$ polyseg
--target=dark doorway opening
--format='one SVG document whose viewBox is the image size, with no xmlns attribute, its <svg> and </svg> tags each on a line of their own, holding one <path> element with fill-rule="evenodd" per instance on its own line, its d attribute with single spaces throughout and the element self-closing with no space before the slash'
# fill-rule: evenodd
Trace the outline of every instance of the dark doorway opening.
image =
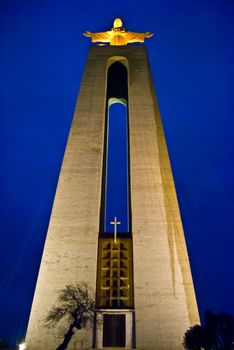
<svg viewBox="0 0 234 350">
<path fill-rule="evenodd" d="M 103 347 L 125 347 L 125 332 L 126 326 L 125 315 L 121 314 L 117 315 L 111 314 L 104 314 L 103 321 Z"/>
</svg>

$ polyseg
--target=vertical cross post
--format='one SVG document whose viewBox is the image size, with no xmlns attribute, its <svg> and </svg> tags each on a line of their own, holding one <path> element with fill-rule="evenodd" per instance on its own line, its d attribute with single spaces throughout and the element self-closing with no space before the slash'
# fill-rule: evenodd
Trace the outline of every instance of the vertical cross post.
<svg viewBox="0 0 234 350">
<path fill-rule="evenodd" d="M 119 221 L 118 222 L 116 217 L 115 216 L 114 221 L 111 221 L 110 224 L 114 225 L 114 240 L 115 244 L 117 240 L 117 225 L 122 223 Z"/>
</svg>

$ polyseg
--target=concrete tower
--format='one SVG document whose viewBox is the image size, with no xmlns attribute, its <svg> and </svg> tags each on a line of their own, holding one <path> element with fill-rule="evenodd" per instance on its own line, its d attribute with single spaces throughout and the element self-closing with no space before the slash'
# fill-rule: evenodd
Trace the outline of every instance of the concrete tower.
<svg viewBox="0 0 234 350">
<path fill-rule="evenodd" d="M 84 281 L 96 291 L 96 315 L 99 322 L 97 329 L 84 329 L 76 332 L 67 349 L 112 348 L 135 348 L 145 350 L 172 350 L 182 349 L 183 334 L 189 326 L 199 322 L 197 307 L 185 241 L 166 144 L 149 66 L 145 45 L 125 45 L 129 42 L 142 41 L 151 34 L 147 33 L 131 33 L 124 30 L 121 23 L 116 24 L 111 31 L 99 33 L 86 32 L 86 36 L 91 36 L 93 42 L 110 42 L 109 46 L 94 46 L 90 48 L 59 179 L 29 322 L 26 340 L 27 350 L 54 350 L 61 342 L 62 328 L 47 329 L 44 324 L 48 311 L 56 301 L 56 293 L 68 284 Z M 127 210 L 128 224 L 126 230 L 118 233 L 116 238 L 105 226 L 107 185 L 106 185 L 107 168 L 109 108 L 113 103 L 122 103 L 126 109 L 127 131 Z M 121 220 L 118 216 L 115 221 Z"/>
</svg>

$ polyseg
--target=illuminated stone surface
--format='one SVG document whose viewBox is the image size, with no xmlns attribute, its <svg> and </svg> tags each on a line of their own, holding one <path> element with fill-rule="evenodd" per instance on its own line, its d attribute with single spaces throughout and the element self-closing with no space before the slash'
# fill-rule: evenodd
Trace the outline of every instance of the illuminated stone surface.
<svg viewBox="0 0 234 350">
<path fill-rule="evenodd" d="M 56 293 L 67 284 L 85 281 L 95 290 L 96 284 L 98 237 L 101 194 L 104 133 L 106 73 L 108 58 L 115 56 L 125 57 L 128 61 L 129 81 L 130 160 L 133 251 L 134 285 L 136 348 L 144 350 L 174 350 L 181 349 L 183 335 L 189 326 L 199 322 L 197 309 L 187 252 L 165 140 L 147 58 L 145 46 L 111 47 L 91 47 L 88 57 L 61 171 L 50 222 L 28 328 L 26 342 L 28 350 L 54 350 L 61 341 L 61 329 L 47 329 L 42 325 L 48 311 L 56 300 Z M 92 329 L 79 331 L 75 334 L 68 349 L 87 349 L 92 347 Z M 98 345 L 101 343 L 99 334 Z"/>
</svg>

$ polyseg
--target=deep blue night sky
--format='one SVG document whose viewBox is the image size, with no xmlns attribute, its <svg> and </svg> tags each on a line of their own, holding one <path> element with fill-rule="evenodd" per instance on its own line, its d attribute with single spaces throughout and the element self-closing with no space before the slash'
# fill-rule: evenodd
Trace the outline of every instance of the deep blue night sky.
<svg viewBox="0 0 234 350">
<path fill-rule="evenodd" d="M 118 222 L 120 222 L 117 227 L 117 232 L 129 232 L 129 219 L 128 221 L 129 214 L 128 205 L 129 201 L 128 182 L 128 147 L 127 149 L 128 140 L 127 107 L 122 103 L 115 103 L 109 106 L 107 129 L 107 153 L 106 181 L 105 216 L 105 221 L 104 232 L 114 232 L 113 224 L 110 224 L 116 216 Z"/>
<path fill-rule="evenodd" d="M 222 311 L 234 313 L 234 185 L 234 123 L 233 76 L 234 2 L 229 0 L 156 0 L 113 2 L 108 1 L 50 0 L 0 0 L 0 109 L 0 248 L 0 337 L 13 343 L 24 337 L 46 232 L 60 168 L 90 41 L 80 34 L 86 30 L 99 31 L 110 29 L 114 18 L 121 17 L 126 28 L 133 31 L 149 31 L 156 34 L 147 43 L 152 71 L 168 146 L 190 258 L 200 313 L 207 309 L 217 312 Z"/>
</svg>

